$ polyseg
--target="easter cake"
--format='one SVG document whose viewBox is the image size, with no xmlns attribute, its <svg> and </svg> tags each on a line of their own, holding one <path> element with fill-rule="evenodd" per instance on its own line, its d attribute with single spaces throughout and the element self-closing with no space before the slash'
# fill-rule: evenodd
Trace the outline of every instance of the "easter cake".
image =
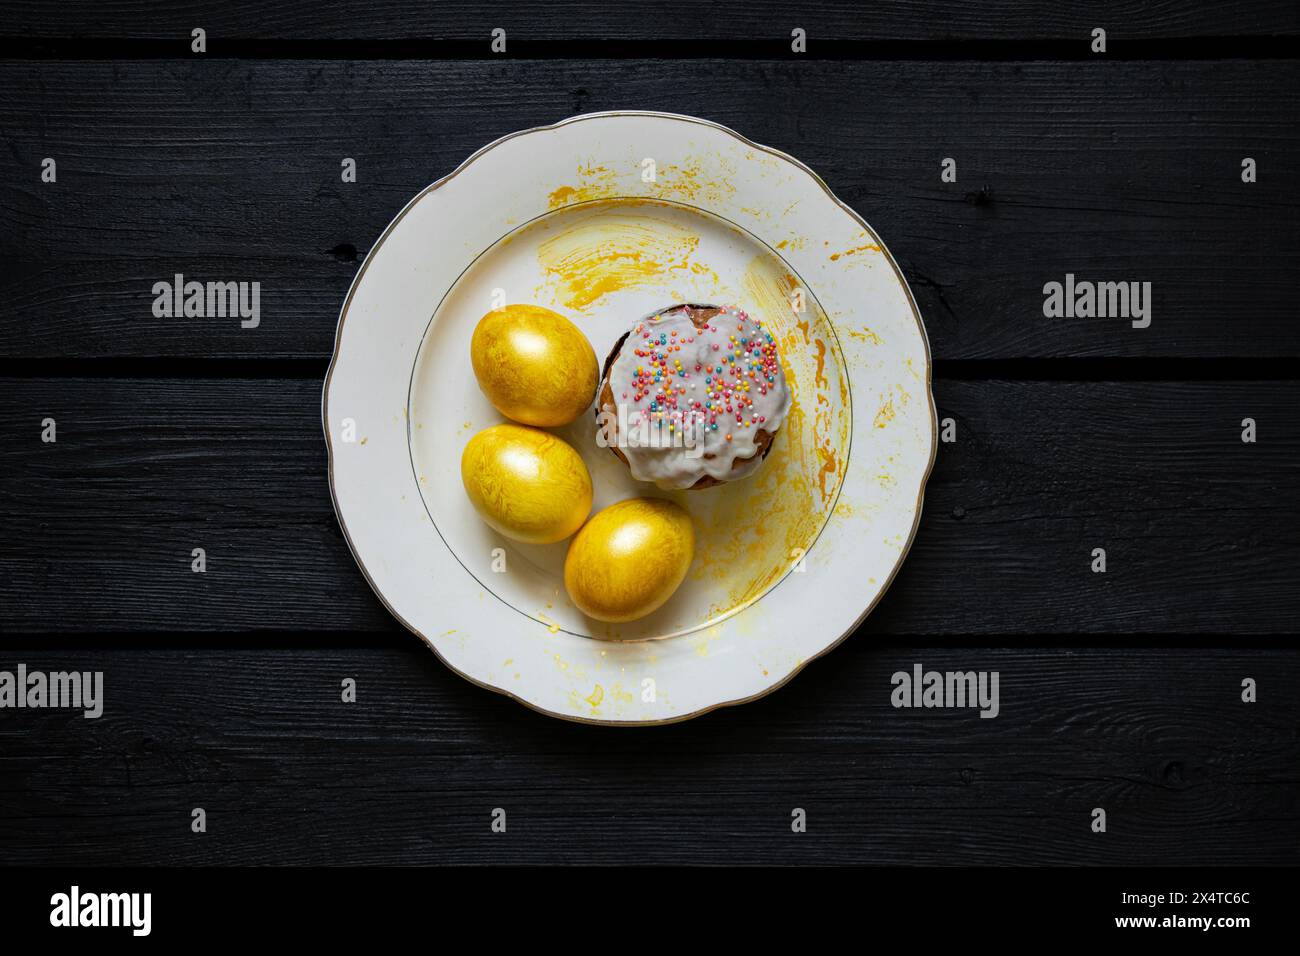
<svg viewBox="0 0 1300 956">
<path fill-rule="evenodd" d="M 703 489 L 748 476 L 758 469 L 791 408 L 791 395 L 775 339 L 757 319 L 731 306 L 676 304 L 643 318 L 616 341 L 604 364 L 596 412 L 599 428 L 598 442 L 606 446 L 628 466 L 634 479 L 653 483 L 666 490 Z"/>
</svg>

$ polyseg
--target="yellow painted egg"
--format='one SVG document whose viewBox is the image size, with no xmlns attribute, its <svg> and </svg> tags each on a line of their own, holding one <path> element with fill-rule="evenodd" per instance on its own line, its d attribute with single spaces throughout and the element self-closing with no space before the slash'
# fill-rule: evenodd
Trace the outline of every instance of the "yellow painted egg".
<svg viewBox="0 0 1300 956">
<path fill-rule="evenodd" d="M 476 511 L 489 526 L 509 538 L 530 543 L 543 544 L 559 541 L 577 531 L 589 514 L 592 503 L 592 485 L 588 469 L 579 454 L 565 441 L 545 431 L 513 424 L 497 424 L 478 433 L 468 442 L 462 455 L 461 472 L 465 490 Z"/>
<path fill-rule="evenodd" d="M 574 603 L 586 616 L 606 622 L 624 622 L 641 618 L 662 606 L 680 586 L 694 557 L 694 530 L 688 513 L 675 503 L 662 499 L 639 498 L 624 500 L 600 511 L 586 523 L 570 544 L 564 568 L 565 587 Z"/>
<path fill-rule="evenodd" d="M 569 320 L 549 309 L 516 303 L 488 313 L 478 323 L 471 340 L 471 361 L 476 378 L 483 393 L 504 416 L 525 424 L 548 427 L 567 424 L 586 411 L 593 401 L 599 377 L 595 352 L 584 334 Z"/>
</svg>

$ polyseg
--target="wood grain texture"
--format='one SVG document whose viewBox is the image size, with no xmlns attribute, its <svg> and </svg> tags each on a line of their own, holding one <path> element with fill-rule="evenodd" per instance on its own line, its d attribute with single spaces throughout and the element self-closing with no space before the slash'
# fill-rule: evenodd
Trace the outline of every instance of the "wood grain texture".
<svg viewBox="0 0 1300 956">
<path fill-rule="evenodd" d="M 813 38 L 908 40 L 963 38 L 1029 38 L 1086 36 L 1094 26 L 1104 26 L 1121 38 L 1263 35 L 1300 32 L 1300 17 L 1294 4 L 1277 0 L 1207 4 L 1185 1 L 1154 4 L 1140 0 L 1110 0 L 1075 6 L 1042 0 L 992 0 L 978 5 L 932 0 L 864 4 L 855 0 L 815 0 L 792 6 L 779 0 L 764 0 L 711 4 L 707 9 L 681 0 L 647 0 L 634 4 L 614 4 L 592 0 L 560 0 L 542 5 L 494 0 L 443 0 L 431 5 L 414 5 L 396 0 L 378 0 L 359 10 L 353 3 L 289 0 L 269 6 L 256 0 L 179 0 L 161 8 L 144 0 L 66 0 L 56 5 L 29 0 L 9 0 L 1 35 L 17 36 L 187 37 L 191 28 L 203 25 L 213 37 L 360 39 L 486 37 L 494 26 L 502 26 L 521 39 L 732 39 L 768 38 L 787 44 L 791 27 L 803 26 Z"/>
<path fill-rule="evenodd" d="M 1144 632 L 1261 634 L 1291 631 L 1300 608 L 1300 502 L 1294 492 L 1300 441 L 1300 411 L 1289 383 L 940 382 L 935 386 L 939 415 L 955 421 L 958 442 L 941 446 L 918 537 L 901 573 L 862 631 L 885 634 L 996 634 Z M 298 380 L 15 379 L 0 381 L 0 517 L 8 539 L 0 555 L 0 619 L 13 632 L 228 631 L 260 630 L 395 631 L 399 628 L 364 585 L 331 511 L 319 417 L 319 382 Z M 58 444 L 40 442 L 40 423 L 47 415 L 58 422 Z M 1240 422 L 1247 416 L 1258 422 L 1258 443 L 1242 444 Z M 207 573 L 192 573 L 190 553 L 197 546 L 207 550 Z M 1108 573 L 1090 573 L 1091 551 L 1106 548 Z"/>
<path fill-rule="evenodd" d="M 1289 362 L 1300 354 L 1294 287 L 1300 256 L 1300 62 L 1285 44 L 1300 31 L 1294 0 L 1061 3 L 1031 0 L 699 4 L 445 0 L 432 4 L 180 0 L 163 8 L 139 0 L 9 0 L 0 18 L 0 238 L 0 668 L 103 670 L 106 714 L 0 710 L 0 861 L 5 864 L 506 863 L 1300 864 L 1300 651 L 1283 646 L 1300 613 L 1300 410 Z M 459 679 L 383 611 L 350 556 L 329 501 L 316 379 L 331 351 L 338 308 L 369 246 L 408 198 L 495 137 L 588 110 L 652 108 L 707 117 L 803 159 L 885 237 L 917 295 L 941 370 L 935 398 L 959 439 L 941 447 L 915 547 L 884 601 L 850 640 L 767 699 L 671 727 L 614 731 L 553 721 Z M 1154 283 L 1153 326 L 1041 318 L 1042 284 L 1064 276 Z M 191 278 L 262 282 L 263 327 L 245 332 L 232 320 L 153 319 L 151 285 L 179 271 Z M 913 666 L 1000 672 L 1001 712 L 892 709 L 890 675 Z M 507 28 L 512 58 L 486 59 L 487 33 Z M 1081 52 L 1093 26 L 1109 30 L 1108 60 Z M 210 59 L 189 56 L 192 27 L 208 30 Z M 809 57 L 789 57 L 792 27 L 809 30 Z M 1092 547 L 1108 549 L 1108 574 L 1087 571 Z M 341 157 L 359 160 L 357 184 L 338 181 Z M 39 183 L 43 157 L 58 159 L 58 184 Z M 489 832 L 491 808 L 508 809 L 508 833 Z M 958 160 L 958 184 L 939 183 L 944 156 Z M 1259 161 L 1259 182 L 1240 183 L 1242 157 Z M 190 572 L 190 548 L 208 550 L 208 573 Z M 791 808 L 808 810 L 808 833 L 790 833 Z M 58 419 L 58 444 L 39 442 L 44 417 Z M 1259 703 L 1240 702 L 1243 677 L 1259 681 Z M 1241 418 L 1258 421 L 1258 443 L 1240 443 Z M 190 833 L 190 809 L 202 806 L 210 832 Z M 1095 806 L 1107 808 L 1109 833 L 1089 831 Z M 342 678 L 358 680 L 357 703 L 339 702 Z"/>
<path fill-rule="evenodd" d="M 1294 320 L 1294 276 L 1300 264 L 1300 126 L 1300 62 L 925 63 L 682 61 L 665 70 L 661 61 L 597 62 L 270 62 L 166 60 L 153 62 L 1 63 L 0 207 L 8 213 L 0 241 L 7 322 L 0 358 L 268 358 L 329 356 L 339 308 L 362 256 L 405 201 L 493 138 L 580 112 L 613 108 L 660 109 L 709 117 L 805 160 L 884 236 L 913 286 L 939 359 L 1050 357 L 1294 357 L 1300 354 L 1300 326 Z M 190 278 L 262 282 L 262 326 L 243 331 L 236 320 L 153 318 L 151 286 L 178 272 Z M 1071 272 L 1084 279 L 1153 283 L 1152 327 L 1134 331 L 1124 320 L 1043 319 L 1043 285 Z M 1239 165 L 1246 155 L 1259 162 L 1259 182 L 1242 184 Z M 358 183 L 339 182 L 340 159 L 358 160 Z M 958 160 L 958 183 L 940 183 L 940 159 Z M 57 184 L 39 182 L 42 158 L 59 162 Z"/>
<path fill-rule="evenodd" d="M 410 638 L 398 647 L 240 651 L 167 649 L 49 651 L 38 645 L 0 647 L 0 668 L 103 670 L 105 711 L 96 721 L 68 711 L 10 711 L 0 725 L 0 840 L 9 864 L 377 863 L 600 863 L 1259 864 L 1300 864 L 1296 761 L 1300 753 L 1300 651 L 1163 648 L 1066 651 L 1050 648 L 880 646 L 862 634 L 767 699 L 680 725 L 632 730 L 585 727 L 544 718 L 454 677 Z M 990 721 L 969 710 L 895 710 L 890 704 L 891 674 L 917 663 L 936 670 L 997 670 L 1002 712 Z M 1240 702 L 1240 681 L 1258 680 L 1259 703 Z M 494 807 L 507 809 L 507 834 L 488 831 Z M 808 811 L 808 833 L 790 833 L 793 807 Z M 193 807 L 207 811 L 208 833 L 189 832 Z M 1091 810 L 1107 809 L 1108 833 L 1090 832 Z M 357 680 L 357 703 L 339 702 L 344 677 Z"/>
</svg>

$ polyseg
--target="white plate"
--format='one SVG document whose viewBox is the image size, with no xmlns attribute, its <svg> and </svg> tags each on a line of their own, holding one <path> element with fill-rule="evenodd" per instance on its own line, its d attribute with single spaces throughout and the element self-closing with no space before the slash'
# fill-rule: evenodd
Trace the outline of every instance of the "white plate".
<svg viewBox="0 0 1300 956">
<path fill-rule="evenodd" d="M 849 634 L 878 601 L 911 546 L 936 445 L 928 344 L 915 302 L 893 258 L 873 231 L 800 162 L 707 121 L 668 113 L 593 113 L 502 138 L 414 198 L 388 227 L 363 262 L 342 309 L 323 407 L 333 499 L 344 533 L 364 574 L 388 608 L 458 674 L 555 717 L 616 725 L 667 723 L 764 695 Z M 502 302 L 528 302 L 557 310 L 582 327 L 602 361 L 616 339 L 639 317 L 675 302 L 738 304 L 776 333 L 797 401 L 758 474 L 717 488 L 668 494 L 634 481 L 608 449 L 597 447 L 592 416 L 556 430 L 580 451 L 592 472 L 596 508 L 636 494 L 671 496 L 690 511 L 697 530 L 697 558 L 683 586 L 659 612 L 633 624 L 607 625 L 586 619 L 566 598 L 561 571 L 566 545 L 522 546 L 493 533 L 470 508 L 458 476 L 461 451 L 474 432 L 502 420 L 478 390 L 469 361 L 469 338 L 478 319 Z"/>
</svg>

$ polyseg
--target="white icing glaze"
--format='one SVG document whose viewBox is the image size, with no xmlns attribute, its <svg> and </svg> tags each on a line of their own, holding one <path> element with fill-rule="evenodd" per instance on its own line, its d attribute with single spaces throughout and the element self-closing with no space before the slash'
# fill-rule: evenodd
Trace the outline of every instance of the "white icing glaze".
<svg viewBox="0 0 1300 956">
<path fill-rule="evenodd" d="M 755 438 L 758 429 L 774 435 L 787 417 L 792 400 L 775 341 L 758 320 L 733 307 L 724 307 L 701 328 L 695 326 L 686 305 L 678 305 L 643 319 L 632 328 L 609 372 L 613 403 L 602 405 L 603 414 L 616 418 L 619 449 L 626 455 L 633 477 L 669 489 L 686 489 L 706 475 L 723 482 L 748 476 L 762 464 Z M 737 459 L 750 459 L 734 468 Z"/>
</svg>

